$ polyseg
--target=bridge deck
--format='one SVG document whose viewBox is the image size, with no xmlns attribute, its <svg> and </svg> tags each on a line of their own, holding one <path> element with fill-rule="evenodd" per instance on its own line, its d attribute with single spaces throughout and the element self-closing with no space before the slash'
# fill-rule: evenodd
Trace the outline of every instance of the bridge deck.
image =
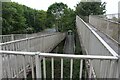
<svg viewBox="0 0 120 80">
<path fill-rule="evenodd" d="M 118 53 L 118 43 L 116 42 L 106 35 L 98 30 L 93 26 L 89 23 L 87 23 L 93 30 L 101 36 L 102 39 L 103 37 L 104 42 L 105 40 L 107 44 L 117 53 Z"/>
<path fill-rule="evenodd" d="M 74 54 L 75 49 L 74 45 L 75 47 L 74 36 L 75 35 L 67 35 L 66 40 L 64 46 L 64 53 L 69 54 Z"/>
</svg>

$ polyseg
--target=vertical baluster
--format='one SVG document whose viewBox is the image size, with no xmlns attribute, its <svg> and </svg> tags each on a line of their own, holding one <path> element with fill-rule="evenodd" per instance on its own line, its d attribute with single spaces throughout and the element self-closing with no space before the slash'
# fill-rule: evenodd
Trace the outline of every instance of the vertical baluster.
<svg viewBox="0 0 120 80">
<path fill-rule="evenodd" d="M 13 49 L 11 50 L 15 51 L 14 44 L 16 43 L 12 43 L 12 47 Z"/>
<path fill-rule="evenodd" d="M 110 65 L 109 67 L 110 60 L 107 60 L 106 69 L 105 74 L 105 78 L 108 78 L 109 71 Z"/>
<path fill-rule="evenodd" d="M 42 52 L 44 52 L 44 36 L 42 36 Z"/>
<path fill-rule="evenodd" d="M 73 70 L 73 59 L 71 59 L 70 62 L 70 80 L 72 80 L 72 76 Z"/>
<path fill-rule="evenodd" d="M 23 57 L 23 65 L 24 75 L 24 79 L 26 80 L 27 79 L 26 68 L 26 64 L 25 66 L 26 62 L 25 59 L 25 55 L 21 56 Z"/>
<path fill-rule="evenodd" d="M 43 69 L 44 79 L 46 79 L 46 61 L 44 57 L 43 59 Z"/>
<path fill-rule="evenodd" d="M 54 80 L 54 58 L 51 58 L 52 64 L 51 62 L 52 68 L 52 80 Z"/>
<path fill-rule="evenodd" d="M 80 80 L 81 80 L 82 76 L 82 72 L 83 66 L 83 60 L 80 60 L 80 74 L 79 72 L 80 77 L 79 75 Z"/>
<path fill-rule="evenodd" d="M 100 74 L 99 72 L 100 76 L 99 78 L 102 78 L 102 60 L 100 60 L 100 72 L 99 70 Z"/>
<path fill-rule="evenodd" d="M 63 80 L 63 58 L 61 58 L 61 80 Z"/>
<path fill-rule="evenodd" d="M 30 40 L 28 36 L 28 51 L 31 51 L 30 46 Z"/>
<path fill-rule="evenodd" d="M 107 69 L 109 66 L 108 67 L 108 62 L 109 61 L 105 60 L 105 69 L 104 74 L 104 78 L 107 78 Z"/>
<path fill-rule="evenodd" d="M 111 72 L 112 68 L 112 61 L 110 61 L 110 65 L 109 74 L 109 78 L 111 78 L 112 74 L 112 70 Z"/>
<path fill-rule="evenodd" d="M 11 72 L 10 61 L 9 62 L 10 58 L 10 55 L 7 56 L 8 60 L 7 58 L 8 67 L 7 65 L 7 73 L 8 71 L 7 75 L 8 73 L 8 78 L 12 78 Z"/>
<path fill-rule="evenodd" d="M 13 66 L 14 61 L 12 61 L 13 57 L 13 55 L 10 55 L 10 61 L 9 59 L 11 71 L 11 77 L 13 77 L 13 71 L 14 73 Z M 11 43 L 11 45 L 12 45 L 12 44 Z"/>
<path fill-rule="evenodd" d="M 41 39 L 39 35 L 39 51 L 41 51 Z"/>
<path fill-rule="evenodd" d="M 14 39 L 14 34 L 11 34 L 11 41 L 15 40 Z"/>
<path fill-rule="evenodd" d="M 92 60 L 89 60 L 90 67 L 89 74 L 89 78 L 92 78 Z"/>
<path fill-rule="evenodd" d="M 19 74 L 18 67 L 18 58 L 16 54 L 15 57 L 15 61 L 16 73 L 16 77 L 19 78 Z"/>
<path fill-rule="evenodd" d="M 31 65 L 32 75 L 32 79 L 34 80 L 35 76 L 34 75 L 34 65 L 33 60 L 33 56 L 31 56 Z"/>
<path fill-rule="evenodd" d="M 39 54 L 38 52 L 35 56 L 36 64 L 35 62 L 36 66 L 36 77 L 38 80 L 42 78 L 41 71 L 41 61 L 39 59 Z"/>
<path fill-rule="evenodd" d="M 20 56 L 16 59 L 18 59 L 17 64 L 18 62 L 18 72 L 20 72 L 20 67 L 21 69 L 20 62 L 21 59 L 19 58 L 22 56 L 18 55 Z"/>
<path fill-rule="evenodd" d="M 18 42 L 17 49 L 18 47 L 18 51 L 20 51 L 20 42 Z"/>
<path fill-rule="evenodd" d="M 0 80 L 2 80 L 3 75 L 2 77 L 3 74 L 2 71 L 3 73 L 2 69 L 3 71 L 2 65 L 2 61 L 3 57 L 2 59 L 2 54 L 0 54 Z M 1 51 L 1 47 L 0 45 L 0 49 Z M 3 67 L 4 67 L 4 66 L 3 65 Z"/>
<path fill-rule="evenodd" d="M 117 78 L 118 80 L 119 76 L 119 60 L 117 60 L 116 63 L 116 72 L 115 70 L 116 73 L 115 78 Z"/>
</svg>

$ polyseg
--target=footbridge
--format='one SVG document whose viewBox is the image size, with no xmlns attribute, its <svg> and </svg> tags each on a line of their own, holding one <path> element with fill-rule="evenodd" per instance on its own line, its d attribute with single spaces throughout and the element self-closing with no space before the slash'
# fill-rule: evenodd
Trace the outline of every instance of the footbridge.
<svg viewBox="0 0 120 80">
<path fill-rule="evenodd" d="M 79 75 L 78 74 L 79 79 L 87 78 L 91 79 L 92 78 L 114 78 L 119 79 L 120 77 L 120 73 L 119 75 L 120 69 L 119 55 L 117 49 L 112 48 L 106 40 L 108 40 L 108 38 L 106 39 L 103 34 L 98 31 L 99 30 L 94 27 L 89 23 L 84 22 L 79 16 L 76 16 L 76 25 L 77 31 L 79 38 L 80 44 L 82 49 L 83 55 L 65 54 L 50 53 L 51 50 L 57 46 L 60 42 L 64 40 L 65 36 L 66 36 L 65 33 L 58 33 L 60 32 L 45 34 L 35 34 L 27 36 L 16 38 L 18 39 L 13 39 L 13 35 L 12 34 L 12 38 L 9 38 L 10 40 L 5 39 L 1 34 L 3 40 L 0 44 L 0 79 L 15 79 L 19 78 L 25 80 L 27 80 L 27 76 L 30 71 L 31 73 L 31 79 L 46 79 L 48 78 L 47 71 L 47 60 L 49 57 L 51 64 L 50 62 L 49 68 L 50 66 L 51 79 L 55 79 L 55 59 L 60 59 L 60 74 L 59 78 L 64 79 L 64 74 L 65 76 L 64 69 L 64 62 L 66 58 L 70 61 L 69 70 L 69 78 L 72 79 L 74 78 L 73 74 L 74 70 L 74 61 L 77 60 L 79 61 L 79 67 L 78 71 L 77 71 Z M 85 70 L 85 65 L 86 67 L 86 72 L 84 72 Z M 85 75 L 87 76 L 82 76 Z"/>
</svg>

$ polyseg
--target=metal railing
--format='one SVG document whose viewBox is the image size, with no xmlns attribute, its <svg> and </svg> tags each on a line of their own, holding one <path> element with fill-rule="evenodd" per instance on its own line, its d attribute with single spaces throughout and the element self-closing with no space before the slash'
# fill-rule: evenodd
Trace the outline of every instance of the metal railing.
<svg viewBox="0 0 120 80">
<path fill-rule="evenodd" d="M 77 30 L 79 35 L 79 38 L 80 40 L 85 53 L 85 54 L 89 55 L 93 55 L 108 56 L 114 56 L 115 57 L 119 55 L 104 41 L 92 28 L 85 23 L 82 19 L 77 16 L 76 19 Z M 98 61 L 93 61 L 92 65 L 94 69 L 97 76 L 99 77 L 100 76 L 99 73 L 101 72 L 98 71 L 99 69 L 98 65 L 102 63 Z M 104 66 L 103 64 L 104 68 L 101 68 L 105 71 L 106 70 L 105 63 Z M 104 72 L 102 73 L 100 74 L 104 74 Z M 106 65 L 108 63 L 107 61 Z"/>
<path fill-rule="evenodd" d="M 59 69 L 61 73 L 60 74 L 60 78 L 63 79 L 64 77 L 64 72 L 63 74 L 64 68 L 64 59 L 68 58 L 70 61 L 70 73 L 68 74 L 70 79 L 74 78 L 73 77 L 73 73 L 74 69 L 73 67 L 74 63 L 74 60 L 78 60 L 80 64 L 79 69 L 79 78 L 82 79 L 83 69 L 83 61 L 88 61 L 89 65 L 89 67 L 88 74 L 89 74 L 87 78 L 96 78 L 94 77 L 96 73 L 93 73 L 93 65 L 94 61 L 98 61 L 101 63 L 97 65 L 98 69 L 97 71 L 99 71 L 99 75 L 96 75 L 97 78 L 118 78 L 118 58 L 114 56 L 104 56 L 86 55 L 76 55 L 58 54 L 47 53 L 33 52 L 25 52 L 7 51 L 0 51 L 0 63 L 3 65 L 0 65 L 0 79 L 5 78 L 22 78 L 27 79 L 27 75 L 30 69 L 31 71 L 32 79 L 36 78 L 38 79 L 42 78 L 46 78 L 49 77 L 45 74 L 47 73 L 46 70 L 48 68 L 50 68 L 50 66 L 48 67 L 46 67 L 46 62 L 47 58 L 51 59 L 51 78 L 54 79 L 55 77 L 55 73 L 54 69 L 55 64 L 54 63 L 56 58 L 61 60 L 60 63 L 60 69 Z"/>
<path fill-rule="evenodd" d="M 86 53 L 90 55 L 103 55 L 106 56 L 104 55 L 109 56 L 118 56 L 118 55 L 104 40 L 93 30 L 95 29 L 93 29 L 88 25 L 79 17 L 77 15 L 76 19 L 76 23 L 77 29 L 80 39 L 82 39 L 82 44 L 84 45 Z"/>
<path fill-rule="evenodd" d="M 40 35 L 38 36 L 26 38 L 18 40 L 11 41 L 9 42 L 1 43 L 0 42 L 1 50 L 12 51 L 24 51 L 35 52 L 39 51 L 42 52 L 46 51 L 44 52 L 49 52 L 50 51 L 59 43 L 65 38 L 65 34 L 63 33 L 52 33 L 50 34 Z"/>
<path fill-rule="evenodd" d="M 0 35 L 0 43 L 9 42 L 10 41 L 22 39 L 30 37 L 34 37 L 39 35 L 43 33 L 41 32 L 37 33 L 31 34 L 16 34 L 4 35 Z"/>
<path fill-rule="evenodd" d="M 12 39 L 11 35 L 0 35 L 0 43 L 7 42 L 7 41 L 11 41 Z"/>
</svg>

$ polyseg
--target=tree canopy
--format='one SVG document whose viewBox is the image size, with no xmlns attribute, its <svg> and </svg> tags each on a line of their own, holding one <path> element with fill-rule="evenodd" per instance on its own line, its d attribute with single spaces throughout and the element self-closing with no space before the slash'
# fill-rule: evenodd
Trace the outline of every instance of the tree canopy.
<svg viewBox="0 0 120 80">
<path fill-rule="evenodd" d="M 55 3 L 50 6 L 49 7 L 47 11 L 47 26 L 50 27 L 57 27 L 55 28 L 59 31 L 65 31 L 70 29 L 74 29 L 71 27 L 74 27 L 75 15 L 73 10 L 69 8 L 68 7 L 66 4 L 60 3 Z"/>
<path fill-rule="evenodd" d="M 43 31 L 41 30 L 45 29 L 46 15 L 46 11 L 40 10 L 36 10 L 23 5 L 17 4 L 19 3 L 11 2 L 3 2 L 2 7 L 2 16 L 3 20 L 2 27 L 3 25 L 2 30 L 2 34 L 6 34 L 19 33 L 29 33 Z"/>
<path fill-rule="evenodd" d="M 61 19 L 61 17 L 64 13 L 64 8 L 65 10 L 68 6 L 66 4 L 60 3 L 55 3 L 53 4 L 48 7 L 47 14 L 47 24 L 50 24 L 46 26 L 50 27 L 57 26 L 58 26 L 57 23 L 57 21 Z"/>
<path fill-rule="evenodd" d="M 76 14 L 79 15 L 85 16 L 94 15 L 98 15 L 103 14 L 107 11 L 105 9 L 106 3 L 105 2 L 103 3 L 100 1 L 94 2 L 97 0 L 87 0 L 83 1 L 83 0 L 81 2 L 77 4 L 76 9 Z"/>
<path fill-rule="evenodd" d="M 2 16 L 2 33 L 5 34 L 22 33 L 28 33 L 39 32 L 47 28 L 56 28 L 57 31 L 64 32 L 70 30 L 75 30 L 75 16 L 78 15 L 81 17 L 81 16 L 88 16 L 92 14 L 95 15 L 104 14 L 106 12 L 105 8 L 106 4 L 101 2 L 83 2 L 85 1 L 95 1 L 93 0 L 81 0 L 82 2 L 78 3 L 75 11 L 70 8 L 65 4 L 61 2 L 59 3 L 55 3 L 49 6 L 47 11 L 40 10 L 36 10 L 31 8 L 24 5 L 19 4 L 14 2 L 3 2 L 2 7 L 3 7 L 2 12 L 3 13 Z M 85 17 L 83 17 L 84 20 Z"/>
</svg>

